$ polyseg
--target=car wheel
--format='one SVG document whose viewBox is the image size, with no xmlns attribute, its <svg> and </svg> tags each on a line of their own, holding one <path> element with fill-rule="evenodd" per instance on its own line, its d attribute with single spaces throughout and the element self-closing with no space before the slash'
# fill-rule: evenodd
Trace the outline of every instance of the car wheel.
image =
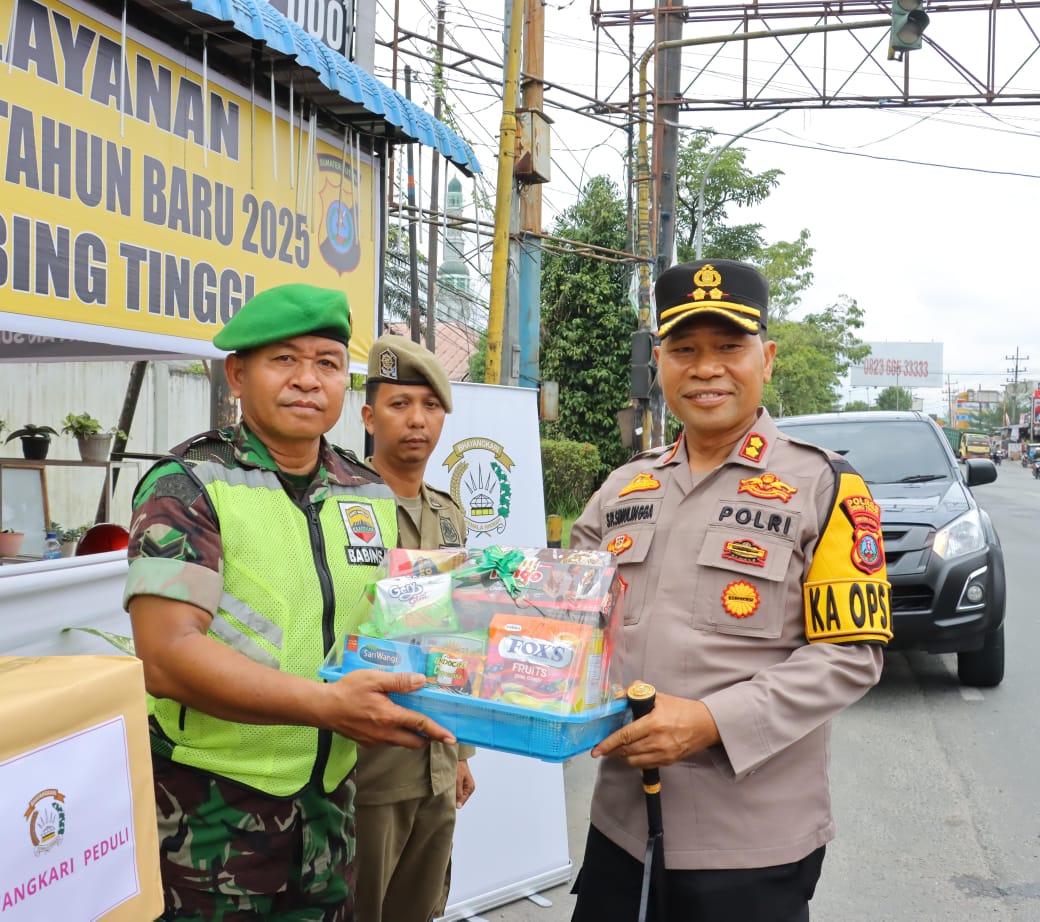
<svg viewBox="0 0 1040 922">
<path fill-rule="evenodd" d="M 963 685 L 978 687 L 997 687 L 1003 679 L 1005 670 L 1005 651 L 1004 628 L 1002 624 L 997 630 L 987 636 L 983 648 L 977 651 L 961 652 L 957 653 L 958 667 L 958 678 Z"/>
</svg>

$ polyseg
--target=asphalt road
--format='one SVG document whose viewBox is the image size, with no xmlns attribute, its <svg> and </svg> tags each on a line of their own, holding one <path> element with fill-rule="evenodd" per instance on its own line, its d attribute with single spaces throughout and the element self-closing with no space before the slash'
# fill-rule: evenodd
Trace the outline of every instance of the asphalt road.
<svg viewBox="0 0 1040 922">
<path fill-rule="evenodd" d="M 1040 572 L 1040 482 L 1017 463 L 1004 462 L 995 483 L 974 489 L 980 504 L 992 514 L 1004 547 L 1008 582 L 1007 635 L 1007 676 L 1000 688 L 981 690 L 958 686 L 955 657 L 910 653 L 888 653 L 882 681 L 869 695 L 837 720 L 834 735 L 831 781 L 839 836 L 831 845 L 813 907 L 813 922 L 1040 922 L 1040 693 L 1035 657 L 1040 638 L 1032 574 Z M 581 859 L 595 764 L 584 755 L 565 765 L 570 854 L 576 871 Z M 480 918 L 505 922 L 567 922 L 574 904 L 567 884 L 540 893 L 552 905 L 540 906 L 526 898 L 482 913 Z"/>
</svg>

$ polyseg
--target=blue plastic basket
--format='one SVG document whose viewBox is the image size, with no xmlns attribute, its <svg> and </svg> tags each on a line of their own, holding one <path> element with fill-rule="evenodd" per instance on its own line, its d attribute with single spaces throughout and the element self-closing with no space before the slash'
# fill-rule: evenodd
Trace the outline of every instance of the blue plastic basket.
<svg viewBox="0 0 1040 922">
<path fill-rule="evenodd" d="M 453 733 L 460 743 L 533 757 L 548 762 L 560 762 L 590 749 L 626 723 L 630 715 L 624 698 L 601 707 L 576 714 L 556 715 L 508 704 L 424 689 L 411 693 L 390 693 L 390 697 L 401 706 L 423 713 Z M 341 669 L 326 667 L 319 670 L 323 678 L 334 682 L 344 674 Z"/>
</svg>

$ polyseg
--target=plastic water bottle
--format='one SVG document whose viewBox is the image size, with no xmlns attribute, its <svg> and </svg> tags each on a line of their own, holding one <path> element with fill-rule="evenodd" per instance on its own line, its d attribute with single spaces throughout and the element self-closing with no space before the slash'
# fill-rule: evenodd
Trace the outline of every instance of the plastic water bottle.
<svg viewBox="0 0 1040 922">
<path fill-rule="evenodd" d="M 61 547 L 55 532 L 48 532 L 43 547 L 42 559 L 58 559 L 62 557 Z"/>
</svg>

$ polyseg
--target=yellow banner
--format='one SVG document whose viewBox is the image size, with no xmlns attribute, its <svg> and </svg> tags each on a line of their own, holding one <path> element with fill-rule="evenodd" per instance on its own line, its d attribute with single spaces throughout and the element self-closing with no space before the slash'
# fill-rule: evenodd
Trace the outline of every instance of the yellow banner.
<svg viewBox="0 0 1040 922">
<path fill-rule="evenodd" d="M 314 134 L 298 114 L 291 127 L 284 112 L 273 118 L 262 86 L 251 104 L 250 92 L 203 68 L 199 62 L 137 33 L 127 35 L 124 68 L 119 24 L 99 11 L 89 13 L 55 0 L 0 0 L 0 61 L 0 311 L 208 342 L 251 294 L 275 285 L 297 281 L 346 290 L 352 311 L 351 359 L 363 365 L 374 337 L 376 277 L 376 172 L 352 140 Z"/>
</svg>

